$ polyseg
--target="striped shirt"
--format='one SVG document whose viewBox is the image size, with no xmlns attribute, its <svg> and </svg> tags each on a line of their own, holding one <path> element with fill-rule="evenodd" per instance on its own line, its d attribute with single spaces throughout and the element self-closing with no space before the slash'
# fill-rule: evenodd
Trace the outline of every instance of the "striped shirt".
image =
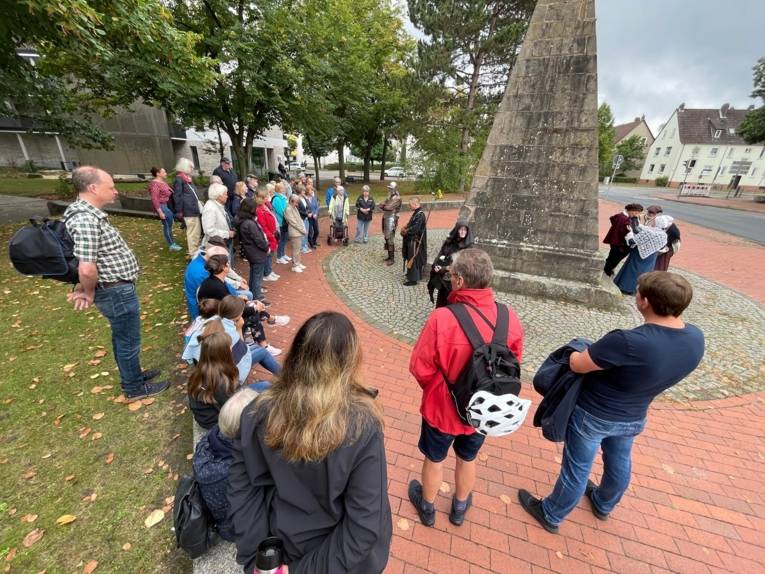
<svg viewBox="0 0 765 574">
<path fill-rule="evenodd" d="M 69 206 L 64 214 L 65 225 L 74 242 L 74 254 L 80 262 L 96 263 L 99 283 L 110 283 L 120 281 L 135 281 L 139 273 L 139 265 L 137 259 L 120 234 L 108 221 L 108 215 L 100 209 L 79 198 Z"/>
</svg>

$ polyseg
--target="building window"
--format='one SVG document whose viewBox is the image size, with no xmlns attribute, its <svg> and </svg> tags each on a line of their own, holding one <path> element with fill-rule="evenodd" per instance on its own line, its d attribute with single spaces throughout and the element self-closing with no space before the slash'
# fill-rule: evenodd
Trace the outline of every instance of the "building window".
<svg viewBox="0 0 765 574">
<path fill-rule="evenodd" d="M 718 148 L 716 147 L 714 147 L 710 149 L 710 157 L 716 157 L 718 152 Z"/>
<path fill-rule="evenodd" d="M 672 148 L 671 146 L 670 146 L 666 148 L 665 152 L 665 156 L 669 156 L 671 154 Z"/>
<path fill-rule="evenodd" d="M 714 131 L 714 135 L 712 136 L 716 139 L 719 139 L 721 135 L 722 131 L 723 130 L 718 129 Z"/>
<path fill-rule="evenodd" d="M 654 171 L 655 165 L 656 164 L 650 164 L 649 168 L 648 173 L 652 173 Z"/>
<path fill-rule="evenodd" d="M 735 128 L 732 128 L 732 127 L 728 129 L 728 133 L 731 135 L 735 135 Z"/>
<path fill-rule="evenodd" d="M 659 147 L 658 146 L 655 150 L 655 154 L 653 155 L 658 156 L 660 154 L 661 148 Z"/>
<path fill-rule="evenodd" d="M 194 164 L 194 166 L 198 169 L 200 168 L 200 164 L 198 151 L 196 146 L 190 146 L 190 149 L 192 153 L 192 160 Z"/>
<path fill-rule="evenodd" d="M 665 164 L 661 164 L 659 169 L 659 173 L 663 173 L 665 170 L 666 165 Z"/>
</svg>

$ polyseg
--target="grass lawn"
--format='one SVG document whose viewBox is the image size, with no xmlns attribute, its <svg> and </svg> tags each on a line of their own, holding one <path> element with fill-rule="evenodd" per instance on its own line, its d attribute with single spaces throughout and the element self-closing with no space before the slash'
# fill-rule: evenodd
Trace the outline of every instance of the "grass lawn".
<svg viewBox="0 0 765 574">
<path fill-rule="evenodd" d="M 0 556 L 6 572 L 81 572 L 90 561 L 98 561 L 96 572 L 145 572 L 178 573 L 190 571 L 190 560 L 175 547 L 170 506 L 178 475 L 190 471 L 191 417 L 182 400 L 183 375 L 176 371 L 185 315 L 181 282 L 185 263 L 183 254 L 165 251 L 158 222 L 114 217 L 114 222 L 138 256 L 143 270 L 138 286 L 143 321 L 142 360 L 144 368 L 158 367 L 177 384 L 134 412 L 113 399 L 121 396 L 117 371 L 112 354 L 109 325 L 96 309 L 75 313 L 65 298 L 70 287 L 56 282 L 19 276 L 10 266 L 5 249 L 0 257 L 0 320 L 5 340 L 0 355 L 0 508 Z M 165 509 L 164 519 L 149 529 L 144 521 L 155 509 Z M 5 246 L 17 224 L 0 226 L 0 240 Z M 39 541 L 29 544 L 34 531 L 45 533 Z M 40 180 L 21 180 L 25 185 L 40 184 Z M 57 525 L 58 518 L 65 522 L 76 516 L 72 523 Z"/>
</svg>

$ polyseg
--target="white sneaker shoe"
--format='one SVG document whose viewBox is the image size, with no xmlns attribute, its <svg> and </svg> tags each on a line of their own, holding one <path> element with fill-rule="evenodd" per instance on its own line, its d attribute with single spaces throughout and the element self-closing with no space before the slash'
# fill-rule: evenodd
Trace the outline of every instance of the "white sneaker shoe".
<svg viewBox="0 0 765 574">
<path fill-rule="evenodd" d="M 292 271 L 298 273 L 302 273 L 303 271 L 303 269 L 301 267 L 297 266 L 293 266 L 292 269 Z"/>
<path fill-rule="evenodd" d="M 284 258 L 287 262 L 293 261 L 292 260 L 292 258 L 288 256 L 285 253 Z"/>
<path fill-rule="evenodd" d="M 281 276 L 272 272 L 268 275 L 270 281 L 277 281 L 280 277 Z"/>
<path fill-rule="evenodd" d="M 277 348 L 270 345 L 269 344 L 266 348 L 266 349 L 271 355 L 275 357 L 280 355 L 282 352 L 282 350 Z"/>
<path fill-rule="evenodd" d="M 274 321 L 273 326 L 286 326 L 290 321 L 290 317 L 285 315 L 278 315 L 274 316 Z"/>
<path fill-rule="evenodd" d="M 301 263 L 300 265 L 299 263 L 299 267 L 304 271 L 306 268 L 306 266 Z"/>
<path fill-rule="evenodd" d="M 281 258 L 277 258 L 276 261 L 277 264 L 286 264 L 287 262 L 282 256 Z"/>
</svg>

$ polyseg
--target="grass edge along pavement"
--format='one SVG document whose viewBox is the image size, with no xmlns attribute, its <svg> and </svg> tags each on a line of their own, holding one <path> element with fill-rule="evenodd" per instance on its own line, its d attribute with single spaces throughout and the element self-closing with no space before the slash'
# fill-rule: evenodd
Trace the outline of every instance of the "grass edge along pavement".
<svg viewBox="0 0 765 574">
<path fill-rule="evenodd" d="M 158 367 L 176 383 L 166 392 L 131 409 L 120 401 L 119 378 L 112 354 L 110 331 L 107 321 L 95 308 L 77 313 L 65 299 L 70 287 L 54 281 L 21 277 L 10 267 L 6 251 L 0 258 L 0 311 L 5 336 L 0 362 L 0 542 L 0 562 L 9 572 L 81 572 L 93 559 L 99 563 L 96 572 L 155 572 L 178 574 L 191 570 L 188 558 L 174 547 L 171 511 L 177 476 L 190 470 L 186 455 L 191 452 L 191 418 L 183 401 L 183 379 L 176 370 L 181 342 L 180 330 L 186 319 L 180 280 L 186 263 L 182 254 L 167 253 L 157 222 L 115 217 L 111 219 L 138 256 L 143 271 L 137 283 L 142 315 L 142 367 Z M 5 245 L 18 224 L 0 226 L 0 238 Z M 148 529 L 145 522 L 154 511 L 164 512 L 163 519 Z M 31 542 L 42 530 L 42 538 L 26 547 Z"/>
</svg>

